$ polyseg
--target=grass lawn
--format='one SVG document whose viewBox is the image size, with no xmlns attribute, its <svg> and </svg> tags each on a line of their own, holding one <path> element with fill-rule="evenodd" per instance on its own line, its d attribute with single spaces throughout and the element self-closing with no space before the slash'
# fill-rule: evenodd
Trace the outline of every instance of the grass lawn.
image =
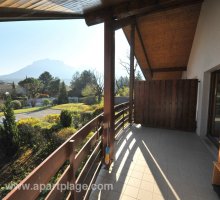
<svg viewBox="0 0 220 200">
<path fill-rule="evenodd" d="M 15 110 L 14 111 L 15 114 L 25 113 L 38 111 L 47 109 L 50 107 L 30 107 L 32 108 L 27 108 Z M 0 116 L 3 116 L 3 112 L 0 112 Z"/>
</svg>

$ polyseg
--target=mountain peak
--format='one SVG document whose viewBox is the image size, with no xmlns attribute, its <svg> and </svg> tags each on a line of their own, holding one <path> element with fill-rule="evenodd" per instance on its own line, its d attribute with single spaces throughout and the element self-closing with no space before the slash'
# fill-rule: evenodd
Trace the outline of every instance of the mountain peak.
<svg viewBox="0 0 220 200">
<path fill-rule="evenodd" d="M 55 77 L 59 77 L 62 80 L 70 80 L 75 72 L 81 68 L 75 68 L 71 66 L 67 65 L 62 61 L 58 60 L 54 60 L 47 58 L 45 59 L 35 61 L 31 64 L 17 71 L 7 75 L 4 75 L 0 76 L 0 80 L 10 82 L 14 81 L 17 82 L 24 79 L 27 75 L 27 77 L 31 77 L 38 78 L 43 72 L 48 71 L 51 75 Z M 82 69 L 82 67 L 80 71 L 84 70 Z"/>
</svg>

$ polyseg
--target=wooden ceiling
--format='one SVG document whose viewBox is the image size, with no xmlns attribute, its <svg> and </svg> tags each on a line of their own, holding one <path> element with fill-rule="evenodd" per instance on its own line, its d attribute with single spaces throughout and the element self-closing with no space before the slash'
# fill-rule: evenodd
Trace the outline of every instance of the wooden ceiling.
<svg viewBox="0 0 220 200">
<path fill-rule="evenodd" d="M 147 78 L 148 71 L 151 70 L 153 79 L 167 79 L 182 78 L 182 71 L 185 71 L 187 66 L 195 33 L 199 15 L 201 7 L 201 3 L 180 7 L 173 9 L 147 15 L 136 20 L 135 54 L 144 74 Z M 130 40 L 130 27 L 128 26 L 123 29 L 126 35 L 128 40 Z M 143 43 L 141 45 L 141 39 Z"/>
<path fill-rule="evenodd" d="M 92 25 L 104 22 L 106 18 L 111 17 L 114 21 L 114 29 L 122 28 L 129 42 L 130 39 L 130 25 L 135 23 L 136 27 L 135 40 L 135 55 L 143 72 L 146 77 L 156 79 L 170 79 L 181 78 L 182 72 L 186 69 L 196 28 L 202 3 L 202 0 L 0 0 L 0 21 L 38 20 L 59 19 L 77 19 L 81 18 L 85 19 L 87 25 Z"/>
</svg>

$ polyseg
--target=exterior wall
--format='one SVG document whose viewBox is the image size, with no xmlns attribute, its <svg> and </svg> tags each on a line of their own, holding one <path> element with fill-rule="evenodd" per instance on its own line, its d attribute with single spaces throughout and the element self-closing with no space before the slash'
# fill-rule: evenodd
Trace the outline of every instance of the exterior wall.
<svg viewBox="0 0 220 200">
<path fill-rule="evenodd" d="M 210 82 L 210 78 L 211 72 L 217 70 L 215 69 L 220 69 L 220 0 L 205 0 L 203 3 L 199 19 L 195 36 L 190 56 L 187 71 L 187 75 L 186 73 L 187 78 L 198 78 L 200 82 L 199 84 L 198 97 L 197 123 L 197 134 L 201 136 L 205 136 L 207 132 L 208 114 L 209 100 Z"/>
</svg>

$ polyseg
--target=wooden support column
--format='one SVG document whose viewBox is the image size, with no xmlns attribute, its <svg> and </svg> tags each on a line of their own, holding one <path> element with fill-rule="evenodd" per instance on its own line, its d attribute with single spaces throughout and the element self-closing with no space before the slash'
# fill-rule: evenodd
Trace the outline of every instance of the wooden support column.
<svg viewBox="0 0 220 200">
<path fill-rule="evenodd" d="M 109 131 L 110 137 L 108 137 L 108 142 L 110 146 L 110 160 L 114 159 L 113 158 L 114 148 L 114 139 L 115 135 L 114 130 L 114 95 L 115 73 L 115 32 L 113 28 L 113 20 L 109 18 L 109 19 L 105 20 L 104 27 L 104 128 L 103 137 L 104 157 L 105 155 L 105 148 L 107 144 L 108 128 L 109 126 Z"/>
<path fill-rule="evenodd" d="M 130 40 L 130 79 L 129 96 L 129 122 L 130 124 L 133 123 L 133 112 L 134 96 L 134 81 L 135 77 L 134 66 L 134 56 L 135 40 L 135 24 L 133 24 L 131 25 Z"/>
</svg>

